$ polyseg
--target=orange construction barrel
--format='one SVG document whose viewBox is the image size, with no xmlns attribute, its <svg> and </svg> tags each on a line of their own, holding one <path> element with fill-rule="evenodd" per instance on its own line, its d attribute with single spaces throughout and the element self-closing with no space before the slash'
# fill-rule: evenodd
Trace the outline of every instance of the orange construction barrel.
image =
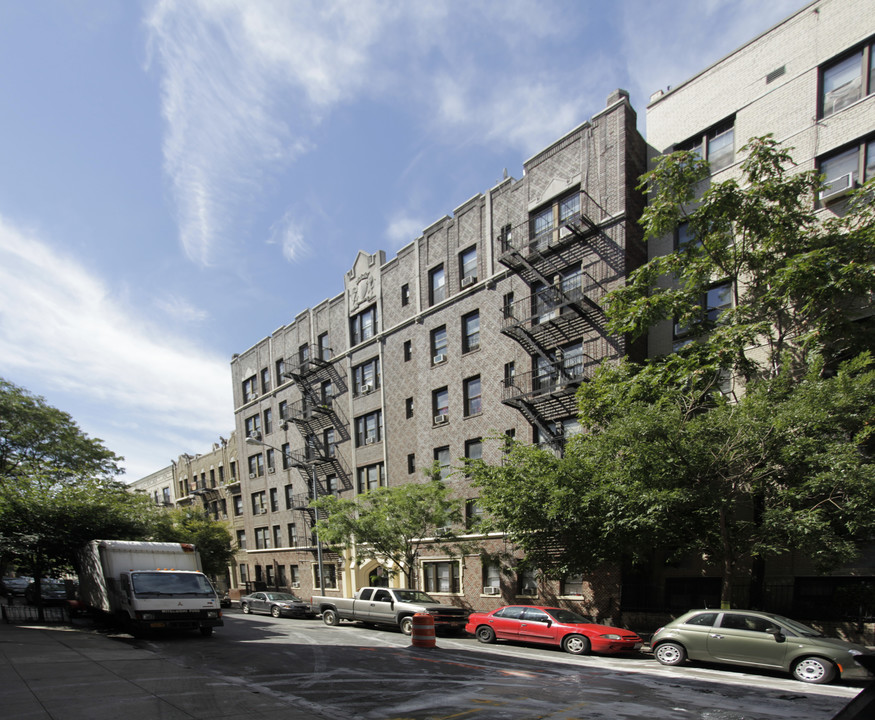
<svg viewBox="0 0 875 720">
<path fill-rule="evenodd" d="M 413 646 L 423 648 L 434 648 L 436 643 L 435 638 L 434 620 L 432 616 L 426 613 L 417 613 L 412 616 L 412 626 L 411 641 Z"/>
</svg>

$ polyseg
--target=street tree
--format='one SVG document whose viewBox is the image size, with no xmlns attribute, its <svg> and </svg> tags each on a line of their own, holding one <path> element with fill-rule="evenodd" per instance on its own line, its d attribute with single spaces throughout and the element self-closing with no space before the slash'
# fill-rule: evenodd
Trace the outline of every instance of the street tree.
<svg viewBox="0 0 875 720">
<path fill-rule="evenodd" d="M 423 483 L 412 483 L 399 486 L 378 488 L 349 499 L 331 495 L 323 497 L 311 503 L 323 515 L 316 527 L 321 541 L 336 548 L 354 548 L 359 563 L 370 558 L 391 561 L 390 572 L 403 572 L 408 587 L 415 587 L 415 573 L 417 553 L 428 537 L 438 535 L 438 528 L 450 527 L 462 519 L 459 501 L 451 498 L 443 482 L 430 479 Z"/>
<path fill-rule="evenodd" d="M 137 539 L 147 536 L 153 513 L 147 498 L 133 495 L 116 479 L 122 459 L 106 448 L 99 439 L 88 437 L 68 414 L 49 405 L 44 399 L 0 378 L 0 555 L 5 562 L 14 562 L 32 574 L 37 582 L 47 575 L 67 571 L 74 567 L 77 550 L 90 540 L 101 537 Z"/>
<path fill-rule="evenodd" d="M 873 536 L 873 367 L 865 348 L 873 347 L 873 326 L 863 301 L 875 291 L 875 225 L 869 185 L 853 200 L 843 215 L 825 220 L 814 213 L 814 198 L 821 181 L 814 172 L 796 172 L 788 154 L 767 137 L 749 142 L 740 180 L 708 185 L 707 165 L 688 152 L 662 158 L 643 182 L 653 197 L 643 220 L 650 238 L 671 234 L 684 222 L 692 239 L 630 274 L 628 285 L 608 295 L 606 306 L 611 331 L 640 337 L 659 321 L 674 321 L 687 328 L 690 342 L 671 354 L 640 365 L 627 360 L 603 367 L 578 391 L 582 434 L 570 440 L 561 459 L 534 448 L 516 446 L 509 462 L 494 468 L 477 462 L 470 472 L 481 487 L 481 503 L 541 567 L 555 572 L 588 570 L 598 561 L 648 559 L 658 550 L 670 558 L 694 554 L 717 566 L 722 576 L 721 600 L 730 602 L 732 576 L 743 563 L 752 570 L 755 603 L 764 559 L 802 546 L 823 570 L 855 556 L 858 542 Z M 729 287 L 733 303 L 724 308 L 708 308 L 702 301 L 717 282 Z M 735 378 L 739 392 L 727 396 L 727 378 Z"/>
<path fill-rule="evenodd" d="M 156 517 L 152 532 L 154 541 L 189 543 L 195 545 L 200 555 L 205 573 L 212 577 L 223 576 L 233 558 L 232 538 L 226 523 L 213 520 L 203 508 L 195 507 L 182 507 L 165 510 Z"/>
</svg>

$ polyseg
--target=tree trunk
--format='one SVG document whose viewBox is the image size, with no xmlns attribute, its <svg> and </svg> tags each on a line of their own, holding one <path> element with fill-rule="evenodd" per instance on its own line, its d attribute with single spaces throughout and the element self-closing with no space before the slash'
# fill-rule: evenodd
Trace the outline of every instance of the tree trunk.
<svg viewBox="0 0 875 720">
<path fill-rule="evenodd" d="M 720 508 L 720 530 L 722 550 L 722 561 L 721 566 L 722 572 L 720 601 L 722 609 L 727 609 L 731 607 L 732 573 L 734 564 L 732 554 L 732 548 L 729 533 L 727 510 L 725 506 Z"/>
</svg>

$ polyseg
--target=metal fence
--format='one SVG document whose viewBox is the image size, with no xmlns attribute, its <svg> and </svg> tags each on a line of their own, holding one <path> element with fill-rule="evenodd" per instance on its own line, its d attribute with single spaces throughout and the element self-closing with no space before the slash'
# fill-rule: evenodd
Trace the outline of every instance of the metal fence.
<svg viewBox="0 0 875 720">
<path fill-rule="evenodd" d="M 68 608 L 60 606 L 43 607 L 42 612 L 44 617 L 40 618 L 40 611 L 38 607 L 23 605 L 8 605 L 2 604 L 0 608 L 3 621 L 8 624 L 41 623 L 68 623 L 70 619 Z"/>
</svg>

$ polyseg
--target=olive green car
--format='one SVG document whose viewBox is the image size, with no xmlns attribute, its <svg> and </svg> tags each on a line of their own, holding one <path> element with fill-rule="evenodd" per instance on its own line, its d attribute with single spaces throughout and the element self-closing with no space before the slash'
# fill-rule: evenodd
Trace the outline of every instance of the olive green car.
<svg viewBox="0 0 875 720">
<path fill-rule="evenodd" d="M 868 679 L 872 675 L 854 660 L 857 656 L 874 654 L 863 646 L 824 636 L 810 627 L 781 616 L 757 611 L 739 610 L 712 610 L 702 609 L 688 612 L 655 632 L 651 640 L 651 648 L 657 660 L 664 665 L 680 665 L 687 659 L 784 670 L 800 681 L 811 683 L 828 683 L 839 675 L 844 679 Z"/>
</svg>

